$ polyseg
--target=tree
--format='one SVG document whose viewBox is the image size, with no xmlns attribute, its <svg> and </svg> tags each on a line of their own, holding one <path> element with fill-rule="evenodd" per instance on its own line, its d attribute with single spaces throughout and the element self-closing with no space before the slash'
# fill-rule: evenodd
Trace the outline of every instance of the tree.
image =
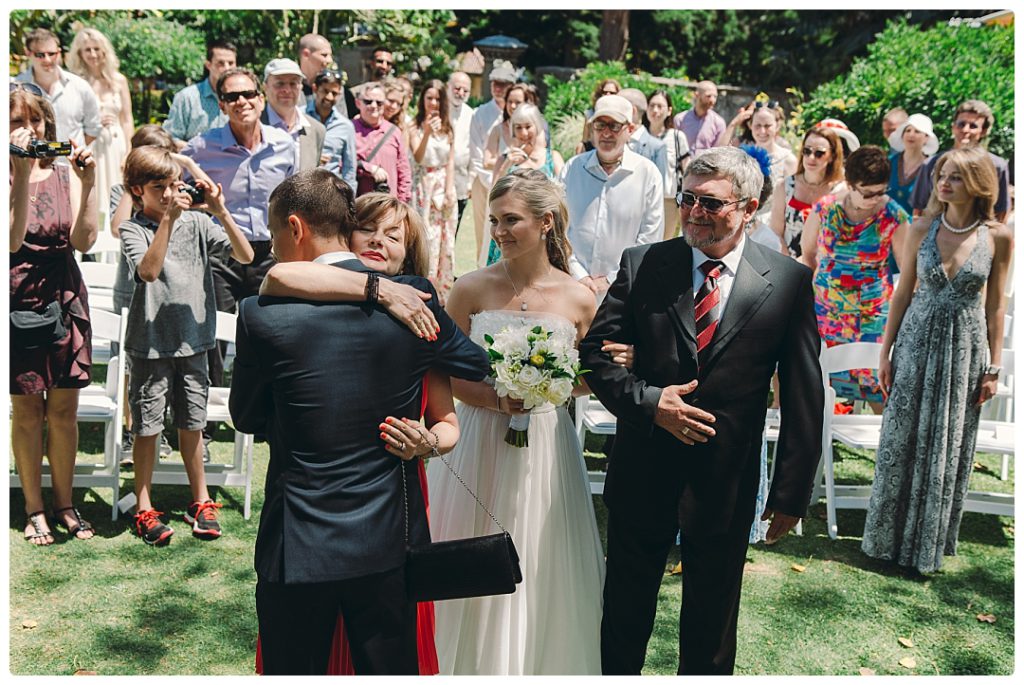
<svg viewBox="0 0 1024 685">
<path fill-rule="evenodd" d="M 624 60 L 629 42 L 629 24 L 630 10 L 603 10 L 600 38 L 599 58 L 603 61 L 619 61 Z"/>
</svg>

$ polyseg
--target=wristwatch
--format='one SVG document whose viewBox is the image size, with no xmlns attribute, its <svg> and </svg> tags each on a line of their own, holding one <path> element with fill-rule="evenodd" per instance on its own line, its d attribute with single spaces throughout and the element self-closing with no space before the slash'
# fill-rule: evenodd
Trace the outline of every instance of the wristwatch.
<svg viewBox="0 0 1024 685">
<path fill-rule="evenodd" d="M 993 375 L 998 378 L 1002 370 L 1002 366 L 990 365 L 985 368 L 985 375 Z"/>
</svg>

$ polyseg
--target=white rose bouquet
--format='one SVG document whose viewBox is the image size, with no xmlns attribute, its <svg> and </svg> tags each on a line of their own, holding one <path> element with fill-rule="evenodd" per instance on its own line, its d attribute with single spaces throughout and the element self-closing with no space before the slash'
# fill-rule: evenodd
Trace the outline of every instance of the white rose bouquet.
<svg viewBox="0 0 1024 685">
<path fill-rule="evenodd" d="M 491 376 L 498 396 L 521 400 L 527 410 L 546 403 L 558 405 L 566 403 L 585 370 L 580 370 L 579 357 L 572 336 L 562 331 L 552 332 L 540 326 L 523 322 L 505 327 L 494 336 L 485 335 L 486 348 L 491 364 Z M 530 414 L 511 416 L 505 442 L 518 447 L 528 446 L 528 430 Z"/>
</svg>

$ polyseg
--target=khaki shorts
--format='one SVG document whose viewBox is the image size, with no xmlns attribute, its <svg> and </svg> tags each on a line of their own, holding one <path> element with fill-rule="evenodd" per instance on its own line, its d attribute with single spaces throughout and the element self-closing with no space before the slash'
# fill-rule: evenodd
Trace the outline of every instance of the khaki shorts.
<svg viewBox="0 0 1024 685">
<path fill-rule="evenodd" d="M 209 384 L 207 368 L 207 353 L 203 352 L 192 356 L 154 359 L 131 357 L 131 371 L 129 383 L 129 401 L 133 423 L 133 433 L 138 436 L 152 436 L 163 432 L 164 416 L 169 397 L 173 413 L 175 427 L 189 431 L 200 430 L 205 427 L 207 414 L 206 410 Z"/>
</svg>

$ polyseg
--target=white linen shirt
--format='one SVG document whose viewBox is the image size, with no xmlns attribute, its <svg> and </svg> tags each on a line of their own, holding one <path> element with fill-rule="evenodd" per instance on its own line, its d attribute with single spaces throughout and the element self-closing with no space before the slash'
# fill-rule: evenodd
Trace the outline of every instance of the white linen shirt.
<svg viewBox="0 0 1024 685">
<path fill-rule="evenodd" d="M 627 148 L 623 150 L 621 165 L 608 176 L 601 166 L 595 149 L 573 157 L 565 164 L 560 179 L 564 185 L 569 214 L 568 237 L 573 253 L 570 259 L 570 273 L 578 280 L 587 276 L 606 277 L 611 283 L 617 274 L 624 249 L 637 245 L 656 242 L 662 238 L 664 227 L 663 180 L 661 173 L 655 164 Z"/>
<path fill-rule="evenodd" d="M 489 190 L 492 184 L 492 171 L 484 168 L 483 164 L 484 152 L 491 130 L 500 122 L 502 113 L 495 101 L 492 99 L 476 109 L 471 119 L 469 139 L 470 161 L 470 180 L 477 178 L 485 188 Z"/>
<path fill-rule="evenodd" d="M 734 282 L 747 237 L 744 233 L 737 245 L 723 257 L 719 259 L 725 266 L 717 280 L 719 292 L 719 303 L 720 309 L 719 322 L 724 314 L 728 299 Z M 716 258 L 707 256 L 697 248 L 691 247 L 693 268 L 692 272 L 695 303 L 700 289 L 706 277 L 699 267 L 705 262 Z"/>
<path fill-rule="evenodd" d="M 18 82 L 32 83 L 42 89 L 47 99 L 54 109 L 56 124 L 56 134 L 59 141 L 73 140 L 79 147 L 85 144 L 84 135 L 98 137 L 102 129 L 100 122 L 98 100 L 91 86 L 83 78 L 58 67 L 59 78 L 52 86 L 52 92 L 48 92 L 35 82 L 33 70 L 30 68 L 15 77 Z"/>
<path fill-rule="evenodd" d="M 461 200 L 468 199 L 472 180 L 470 161 L 470 135 L 471 121 L 475 110 L 464 103 L 457 109 L 453 109 L 450 114 L 450 118 L 454 133 L 455 172 L 454 183 L 457 198 Z"/>
</svg>

